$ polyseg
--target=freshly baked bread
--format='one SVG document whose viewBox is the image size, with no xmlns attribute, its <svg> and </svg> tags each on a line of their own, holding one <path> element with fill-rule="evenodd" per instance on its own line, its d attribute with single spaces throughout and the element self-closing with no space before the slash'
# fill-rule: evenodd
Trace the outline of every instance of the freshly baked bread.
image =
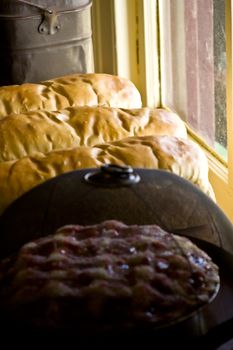
<svg viewBox="0 0 233 350">
<path fill-rule="evenodd" d="M 27 157 L 14 161 L 4 162 L 0 163 L 0 213 L 2 213 L 6 207 L 21 195 L 35 186 L 51 178 L 63 173 L 77 169 L 98 167 L 104 164 L 109 164 L 128 165 L 134 167 L 167 170 L 191 181 L 198 186 L 205 192 L 209 192 L 208 169 L 208 163 L 204 152 L 195 144 L 189 140 L 172 136 L 146 136 L 142 137 L 132 137 L 121 140 L 92 147 L 83 146 L 55 151 L 50 152 L 46 154 L 39 153 L 31 157 Z"/>
<path fill-rule="evenodd" d="M 80 337 L 82 330 L 91 337 L 93 331 L 101 332 L 122 329 L 127 330 L 168 325 L 172 322 L 181 320 L 209 302 L 217 293 L 219 286 L 219 275 L 218 268 L 207 254 L 192 243 L 189 239 L 166 232 L 156 225 L 134 225 L 128 226 L 119 221 L 111 220 L 94 225 L 86 226 L 71 225 L 60 228 L 52 235 L 25 244 L 17 254 L 0 262 L 0 305 L 1 315 L 6 320 L 17 324 L 41 327 L 75 327 Z"/>
<path fill-rule="evenodd" d="M 170 135 L 183 137 L 187 136 L 185 125 L 177 114 L 161 109 L 153 109 L 145 108 L 126 110 L 108 107 L 70 107 L 60 112 L 38 111 L 34 111 L 21 114 L 14 114 L 6 117 L 0 120 L 0 162 L 5 161 L 18 159 L 27 156 L 31 156 L 37 152 L 41 152 L 46 153 L 54 150 L 68 148 L 83 145 L 92 146 L 106 142 L 114 141 L 131 136 L 162 135 Z"/>
<path fill-rule="evenodd" d="M 10 114 L 15 113 L 17 114 L 35 110 L 45 110 L 49 111 L 60 110 L 70 106 L 82 106 L 86 105 L 91 106 L 101 105 L 119 108 L 141 108 L 141 97 L 139 92 L 133 83 L 127 79 L 108 74 L 86 73 L 88 74 L 75 74 L 45 81 L 37 84 L 27 83 L 20 85 L 13 85 L 0 87 L 0 119 Z"/>
<path fill-rule="evenodd" d="M 37 152 L 41 152 L 45 153 L 57 149 L 68 148 L 80 145 L 80 138 L 72 126 L 56 117 L 56 113 L 43 111 L 36 111 L 34 112 L 30 112 L 23 114 L 16 114 L 10 115 L 0 120 L 0 162 L 18 159 L 29 155 L 30 156 Z"/>
</svg>

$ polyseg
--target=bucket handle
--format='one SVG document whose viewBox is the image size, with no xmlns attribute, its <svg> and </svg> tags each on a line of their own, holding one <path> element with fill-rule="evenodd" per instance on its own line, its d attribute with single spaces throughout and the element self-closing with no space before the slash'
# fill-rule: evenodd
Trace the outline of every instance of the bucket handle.
<svg viewBox="0 0 233 350">
<path fill-rule="evenodd" d="M 45 8 L 37 4 L 34 4 L 28 1 L 24 0 L 18 0 L 18 2 L 31 6 L 35 7 L 43 11 L 43 14 L 42 21 L 39 26 L 38 29 L 39 33 L 42 34 L 52 35 L 59 31 L 61 27 L 61 25 L 59 21 L 57 13 L 53 10 L 49 8 Z"/>
</svg>

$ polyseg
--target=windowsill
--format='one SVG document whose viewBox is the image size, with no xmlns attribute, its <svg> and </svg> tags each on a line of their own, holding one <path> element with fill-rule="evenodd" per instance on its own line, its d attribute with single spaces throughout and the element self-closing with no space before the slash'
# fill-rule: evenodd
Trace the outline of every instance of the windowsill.
<svg viewBox="0 0 233 350">
<path fill-rule="evenodd" d="M 223 210 L 226 215 L 232 222 L 233 224 L 233 190 L 228 184 L 228 173 L 227 168 L 207 153 L 207 157 L 209 162 L 209 179 L 212 186 L 216 195 L 217 203 L 222 210 Z"/>
<path fill-rule="evenodd" d="M 233 223 L 233 188 L 230 187 L 228 183 L 228 169 L 226 164 L 224 160 L 219 159 L 209 150 L 202 145 L 188 128 L 188 132 L 189 138 L 195 142 L 199 145 L 206 155 L 208 160 L 209 166 L 209 180 L 213 188 L 216 198 L 217 204 L 223 211 L 230 221 Z"/>
</svg>

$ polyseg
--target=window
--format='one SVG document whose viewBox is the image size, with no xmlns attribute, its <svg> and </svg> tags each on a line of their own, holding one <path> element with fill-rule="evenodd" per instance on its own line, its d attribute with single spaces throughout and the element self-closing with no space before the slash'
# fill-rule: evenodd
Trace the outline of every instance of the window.
<svg viewBox="0 0 233 350">
<path fill-rule="evenodd" d="M 132 80 L 141 92 L 144 105 L 169 107 L 176 111 L 188 124 L 190 131 L 190 137 L 195 139 L 206 153 L 209 160 L 209 177 L 215 192 L 218 204 L 233 222 L 233 124 L 232 101 L 232 15 L 231 0 L 94 0 L 93 7 L 93 29 L 95 50 L 103 52 L 101 63 L 97 62 L 95 70 L 125 76 Z M 106 18 L 109 23 L 107 31 L 97 18 Z"/>
<path fill-rule="evenodd" d="M 227 139 L 226 116 L 226 39 L 225 16 L 225 0 L 163 0 L 159 2 L 161 43 L 162 93 L 163 104 L 175 109 L 199 136 L 224 159 L 227 160 Z"/>
<path fill-rule="evenodd" d="M 232 140 L 233 136 L 232 129 L 233 118 L 232 113 L 232 48 L 231 33 L 232 29 L 231 6 L 231 0 L 158 0 L 158 7 L 160 46 L 161 78 L 161 94 L 162 104 L 176 110 L 190 128 L 190 135 L 203 147 L 209 159 L 210 171 L 210 180 L 214 188 L 218 203 L 233 221 L 233 144 Z"/>
</svg>

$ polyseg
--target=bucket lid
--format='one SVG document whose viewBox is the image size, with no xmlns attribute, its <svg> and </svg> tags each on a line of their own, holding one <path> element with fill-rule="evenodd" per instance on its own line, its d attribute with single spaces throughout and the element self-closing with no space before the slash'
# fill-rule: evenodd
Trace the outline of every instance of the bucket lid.
<svg viewBox="0 0 233 350">
<path fill-rule="evenodd" d="M 0 16 L 13 17 L 15 16 L 20 17 L 36 15 L 40 14 L 43 9 L 50 9 L 54 10 L 58 12 L 61 11 L 65 11 L 81 9 L 91 4 L 93 2 L 90 0 L 0 0 Z"/>
</svg>

